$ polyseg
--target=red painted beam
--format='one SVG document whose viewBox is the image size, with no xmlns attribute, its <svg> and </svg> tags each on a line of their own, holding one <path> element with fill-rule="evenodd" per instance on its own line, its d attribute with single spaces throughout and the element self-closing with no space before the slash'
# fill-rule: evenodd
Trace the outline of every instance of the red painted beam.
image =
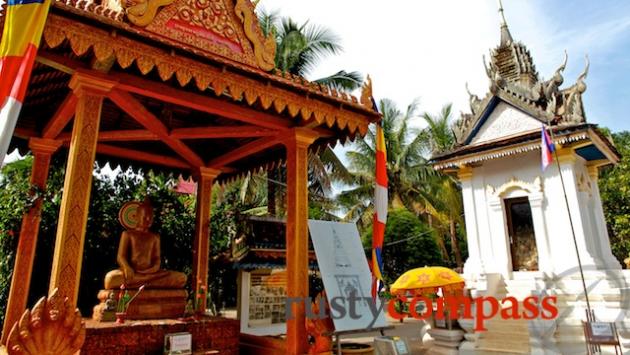
<svg viewBox="0 0 630 355">
<path fill-rule="evenodd" d="M 109 73 L 110 78 L 119 82 L 118 88 L 133 93 L 153 98 L 162 101 L 190 108 L 199 111 L 208 113 L 262 127 L 272 129 L 284 129 L 292 126 L 293 122 L 289 119 L 283 119 L 278 116 L 250 108 L 245 107 L 216 98 L 204 95 L 187 92 L 172 87 L 168 85 L 151 81 L 122 73 Z"/>
<path fill-rule="evenodd" d="M 74 116 L 78 99 L 73 93 L 69 93 L 59 107 L 51 119 L 46 125 L 43 131 L 42 137 L 48 139 L 53 139 L 57 137 L 65 127 L 71 119 Z"/>
<path fill-rule="evenodd" d="M 163 143 L 167 145 L 190 164 L 195 167 L 200 167 L 204 166 L 203 160 L 191 149 L 181 141 L 169 136 L 167 127 L 130 94 L 115 88 L 109 93 L 108 97 L 117 105 L 148 130 L 157 135 Z"/>
<path fill-rule="evenodd" d="M 130 149 L 117 147 L 112 145 L 98 144 L 96 150 L 100 154 L 118 157 L 128 159 L 134 161 L 140 161 L 154 164 L 169 167 L 186 169 L 190 169 L 190 165 L 183 161 L 178 159 L 161 155 L 143 152 Z"/>
<path fill-rule="evenodd" d="M 228 138 L 239 138 L 256 137 L 271 136 L 277 134 L 277 131 L 270 130 L 255 126 L 215 126 L 213 127 L 202 127 L 180 128 L 172 130 L 170 136 L 179 139 L 205 139 Z"/>
<path fill-rule="evenodd" d="M 152 141 L 159 140 L 159 138 L 156 134 L 151 132 L 147 130 L 142 130 L 117 130 L 103 131 L 99 132 L 98 140 L 99 142 L 118 141 Z M 64 133 L 59 134 L 58 139 L 65 141 L 71 140 L 71 133 Z"/>
<path fill-rule="evenodd" d="M 259 139 L 250 143 L 246 144 L 210 161 L 207 166 L 212 168 L 219 169 L 229 164 L 266 149 L 273 146 L 281 143 L 277 136 L 272 136 Z"/>
</svg>

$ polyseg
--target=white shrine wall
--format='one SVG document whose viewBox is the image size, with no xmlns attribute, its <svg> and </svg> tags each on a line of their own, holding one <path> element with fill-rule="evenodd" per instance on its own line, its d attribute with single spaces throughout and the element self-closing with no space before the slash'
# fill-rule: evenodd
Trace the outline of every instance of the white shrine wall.
<svg viewBox="0 0 630 355">
<path fill-rule="evenodd" d="M 476 275 L 488 273 L 499 273 L 508 279 L 512 277 L 512 269 L 506 210 L 504 200 L 508 198 L 527 197 L 531 207 L 540 271 L 550 274 L 559 274 L 576 268 L 578 264 L 561 183 L 555 163 L 542 172 L 540 151 L 538 150 L 483 162 L 481 165 L 459 174 L 462 185 L 469 256 L 463 272 L 468 275 Z M 597 168 L 589 168 L 586 161 L 571 151 L 559 157 L 582 263 L 588 270 L 620 269 L 620 265 L 612 255 L 597 184 Z"/>
</svg>

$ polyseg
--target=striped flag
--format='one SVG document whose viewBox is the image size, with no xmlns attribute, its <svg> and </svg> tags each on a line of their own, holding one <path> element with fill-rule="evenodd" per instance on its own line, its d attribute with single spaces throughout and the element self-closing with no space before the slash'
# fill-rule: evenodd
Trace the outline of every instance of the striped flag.
<svg viewBox="0 0 630 355">
<path fill-rule="evenodd" d="M 386 150 L 384 133 L 381 125 L 377 123 L 376 132 L 376 168 L 375 175 L 376 181 L 375 190 L 374 205 L 375 211 L 373 225 L 372 248 L 372 268 L 373 276 L 372 291 L 371 293 L 374 300 L 382 287 L 382 283 L 383 279 L 382 274 L 383 268 L 382 249 L 384 238 L 388 207 L 388 182 L 386 161 Z M 376 108 L 375 101 L 373 103 Z"/>
<path fill-rule="evenodd" d="M 543 171 L 552 163 L 553 159 L 552 153 L 555 151 L 555 146 L 551 139 L 550 135 L 543 124 L 541 135 L 541 153 L 542 169 Z"/>
<path fill-rule="evenodd" d="M 50 5 L 50 0 L 8 0 L 6 4 L 4 27 L 0 44 L 0 105 L 0 154 L 0 163 L 3 161 L 8 149 L 24 98 L 43 30 Z"/>
</svg>

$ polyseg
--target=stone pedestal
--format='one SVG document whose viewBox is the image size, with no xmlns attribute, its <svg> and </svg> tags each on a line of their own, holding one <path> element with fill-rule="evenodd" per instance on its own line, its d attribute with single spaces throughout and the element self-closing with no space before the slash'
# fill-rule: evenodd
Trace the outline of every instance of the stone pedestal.
<svg viewBox="0 0 630 355">
<path fill-rule="evenodd" d="M 184 316 L 188 293 L 184 290 L 164 289 L 145 289 L 138 295 L 128 307 L 127 312 L 126 319 L 138 320 L 147 319 L 172 319 Z M 117 301 L 120 290 L 101 290 L 98 294 L 98 298 L 101 302 L 94 307 L 93 320 L 107 320 L 107 315 L 105 311 L 106 306 L 105 302 L 113 292 Z M 128 293 L 133 297 L 138 290 L 129 288 Z"/>
<path fill-rule="evenodd" d="M 98 322 L 90 319 L 85 322 L 86 331 L 85 341 L 81 349 L 81 354 L 100 355 L 122 354 L 129 355 L 156 355 L 163 354 L 164 338 L 166 334 L 189 332 L 192 336 L 192 349 L 195 354 L 206 354 L 239 355 L 239 321 L 217 317 L 204 317 L 196 320 L 174 320 L 170 319 L 154 320 L 128 321 L 123 324 Z"/>
<path fill-rule="evenodd" d="M 464 337 L 464 331 L 457 329 L 458 330 L 438 329 L 430 329 L 428 332 L 434 340 L 433 345 L 430 350 L 430 354 L 451 354 L 456 355 L 459 353 L 458 348 L 460 344 Z"/>
</svg>

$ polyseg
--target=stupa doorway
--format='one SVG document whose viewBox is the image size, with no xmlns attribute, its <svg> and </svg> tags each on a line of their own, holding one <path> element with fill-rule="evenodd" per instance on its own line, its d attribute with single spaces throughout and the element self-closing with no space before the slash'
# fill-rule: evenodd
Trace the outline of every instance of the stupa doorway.
<svg viewBox="0 0 630 355">
<path fill-rule="evenodd" d="M 520 197 L 516 198 L 504 199 L 506 214 L 506 222 L 507 226 L 511 257 L 512 271 L 538 271 L 538 254 L 535 237 L 534 226 L 532 216 L 532 211 L 528 197 Z"/>
</svg>

